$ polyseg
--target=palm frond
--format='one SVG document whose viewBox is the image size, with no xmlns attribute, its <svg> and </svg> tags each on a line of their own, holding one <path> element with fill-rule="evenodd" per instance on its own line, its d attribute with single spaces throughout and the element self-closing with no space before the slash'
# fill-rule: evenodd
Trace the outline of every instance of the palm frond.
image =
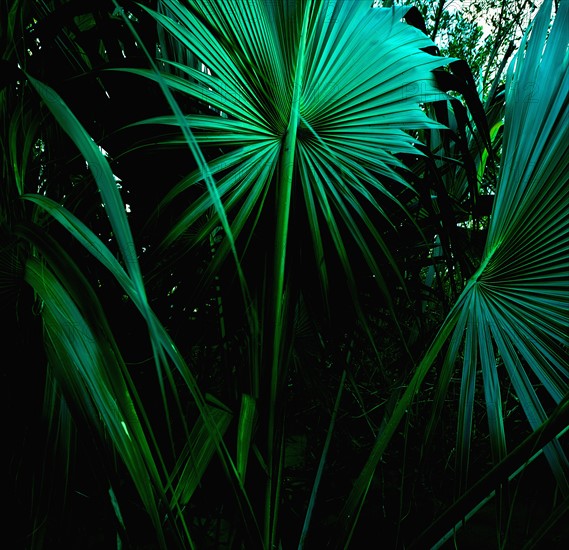
<svg viewBox="0 0 569 550">
<path fill-rule="evenodd" d="M 449 62 L 420 51 L 433 44 L 419 31 L 398 21 L 405 11 L 371 10 L 362 3 L 338 2 L 311 9 L 305 66 L 299 99 L 298 155 L 294 160 L 303 186 L 311 186 L 312 192 L 335 197 L 332 210 L 341 212 L 374 273 L 380 275 L 366 240 L 358 236 L 361 224 L 389 258 L 389 250 L 364 213 L 368 203 L 384 218 L 390 216 L 376 195 L 397 203 L 381 179 L 386 177 L 407 185 L 394 169 L 403 167 L 394 155 L 405 152 L 416 154 L 415 141 L 405 129 L 435 127 L 435 123 L 418 107 L 418 103 L 441 97 L 430 71 Z M 235 236 L 255 212 L 275 176 L 277 162 L 282 154 L 293 98 L 294 83 L 300 80 L 292 53 L 297 48 L 299 28 L 286 26 L 278 17 L 300 17 L 303 7 L 285 8 L 250 1 L 244 11 L 235 2 L 226 2 L 223 10 L 214 3 L 203 4 L 190 2 L 187 7 L 175 2 L 165 2 L 178 21 L 154 13 L 159 23 L 175 38 L 201 59 L 206 69 L 200 71 L 166 59 L 165 63 L 177 69 L 178 75 L 160 74 L 171 89 L 184 93 L 225 114 L 226 118 L 218 116 L 187 115 L 186 119 L 200 144 L 230 149 L 211 163 L 211 169 L 230 171 L 219 183 L 218 191 L 228 212 L 246 194 L 251 197 L 238 213 L 239 223 L 232 222 Z M 213 198 L 205 196 L 191 204 L 165 239 L 169 244 L 183 234 L 212 203 Z M 315 250 L 322 250 L 320 234 L 331 231 L 326 221 L 331 218 L 323 204 L 307 211 Z M 200 182 L 200 174 L 197 170 L 168 194 L 160 210 L 186 190 Z M 161 117 L 145 122 L 178 125 L 177 117 Z M 139 74 L 157 80 L 159 76 L 149 71 L 135 70 Z M 255 175 L 250 168 L 253 163 L 266 168 Z M 351 194 L 348 209 L 341 198 L 346 191 Z M 227 47 L 232 40 L 238 42 L 241 48 Z M 337 242 L 337 253 L 343 256 L 342 245 Z"/>
<path fill-rule="evenodd" d="M 271 369 L 263 375 L 267 404 L 267 462 L 269 469 L 265 525 L 265 545 L 275 543 L 282 461 L 282 389 L 288 362 L 289 322 L 291 318 L 291 251 L 301 243 L 291 229 L 300 215 L 308 223 L 324 297 L 328 294 L 329 260 L 340 261 L 358 319 L 367 326 L 359 300 L 359 291 L 348 250 L 355 245 L 388 305 L 392 299 L 376 254 L 380 251 L 390 269 L 398 274 L 396 263 L 373 218 L 378 217 L 390 226 L 390 211 L 405 212 L 389 188 L 394 185 L 410 188 L 398 172 L 405 167 L 397 157 L 400 153 L 417 154 L 416 140 L 407 130 L 439 127 L 423 111 L 420 104 L 441 96 L 431 71 L 450 62 L 422 51 L 433 44 L 422 32 L 400 21 L 407 9 L 372 9 L 360 2 L 241 3 L 236 1 L 201 3 L 193 0 L 184 4 L 167 0 L 162 3 L 170 15 L 149 11 L 161 26 L 202 64 L 199 70 L 165 58 L 166 72 L 138 70 L 132 72 L 167 85 L 172 92 L 187 95 L 213 111 L 211 116 L 188 114 L 181 121 L 179 114 L 147 120 L 145 124 L 178 125 L 184 134 L 189 127 L 198 144 L 208 151 L 218 151 L 208 167 L 201 166 L 167 194 L 160 210 L 194 192 L 183 214 L 166 235 L 163 246 L 176 242 L 213 207 L 223 222 L 226 237 L 207 273 L 212 276 L 233 248 L 233 243 L 248 243 L 259 224 L 267 224 L 269 248 L 253 251 L 265 259 L 260 261 L 272 268 L 266 281 L 264 357 Z M 198 235 L 208 237 L 216 221 L 211 220 Z M 210 177 L 218 173 L 223 175 L 213 187 Z M 199 186 L 204 176 L 208 187 L 202 191 Z M 271 198 L 274 206 L 270 214 L 266 205 Z"/>
<path fill-rule="evenodd" d="M 368 480 L 401 418 L 447 339 L 451 339 L 440 377 L 447 381 L 463 348 L 462 380 L 457 438 L 457 474 L 462 488 L 467 481 L 469 449 L 471 434 L 473 391 L 478 365 L 481 369 L 493 458 L 497 462 L 507 457 L 507 450 L 498 358 L 502 363 L 532 429 L 536 430 L 548 419 L 548 403 L 560 404 L 567 392 L 569 375 L 567 358 L 569 317 L 568 298 L 569 237 L 567 167 L 569 160 L 569 103 L 567 99 L 569 76 L 565 27 L 569 11 L 568 3 L 561 3 L 549 34 L 551 2 L 545 2 L 508 71 L 503 150 L 500 177 L 483 260 L 478 270 L 466 286 L 418 368 L 386 428 L 380 435 L 346 505 L 344 519 L 352 517 L 365 495 Z M 567 494 L 569 462 L 559 442 L 554 440 L 544 450 L 562 493 Z M 536 383 L 542 386 L 547 395 L 538 395 Z M 539 82 L 548 82 L 547 86 L 535 86 Z"/>
</svg>

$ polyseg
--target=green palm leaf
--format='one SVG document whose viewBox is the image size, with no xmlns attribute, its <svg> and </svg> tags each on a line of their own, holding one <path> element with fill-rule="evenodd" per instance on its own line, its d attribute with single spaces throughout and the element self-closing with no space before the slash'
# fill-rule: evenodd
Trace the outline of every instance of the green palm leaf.
<svg viewBox="0 0 569 550">
<path fill-rule="evenodd" d="M 381 276 L 366 240 L 357 234 L 364 229 L 389 257 L 389 250 L 364 213 L 364 204 L 370 204 L 382 216 L 388 216 L 378 201 L 382 196 L 394 200 L 381 178 L 390 178 L 407 185 L 394 169 L 402 166 L 394 155 L 403 152 L 416 154 L 413 137 L 402 129 L 436 127 L 417 104 L 441 96 L 429 71 L 449 62 L 420 51 L 433 44 L 418 30 L 399 22 L 405 11 L 371 10 L 361 2 L 325 2 L 321 6 L 303 2 L 292 4 L 248 2 L 246 9 L 238 2 L 219 3 L 188 2 L 186 6 L 176 2 L 164 2 L 179 21 L 154 13 L 159 23 L 202 61 L 212 74 L 169 60 L 163 61 L 177 70 L 178 76 L 168 73 L 160 75 L 145 70 L 132 70 L 155 80 L 162 79 L 174 90 L 181 92 L 223 112 L 225 116 L 187 115 L 187 121 L 199 143 L 207 147 L 220 146 L 225 152 L 211 162 L 212 175 L 223 170 L 229 173 L 218 182 L 218 191 L 228 214 L 232 215 L 232 231 L 237 236 L 249 218 L 253 217 L 279 171 L 276 165 L 286 163 L 284 137 L 294 138 L 290 168 L 298 171 L 306 198 L 307 210 L 315 251 L 322 250 L 320 233 L 336 233 L 330 217 L 334 211 L 350 225 L 351 233 L 374 273 Z M 165 238 L 166 245 L 178 238 L 212 206 L 215 199 L 206 194 L 191 203 Z M 169 192 L 159 210 L 203 179 L 198 170 Z M 307 7 L 306 49 L 302 62 L 294 56 L 298 54 L 303 6 Z M 179 119 L 165 116 L 145 122 L 178 126 Z M 287 133 L 293 108 L 298 108 L 298 123 Z M 343 257 L 346 251 L 339 240 L 334 248 Z M 293 96 L 295 83 L 300 93 L 295 103 Z M 309 197 L 315 195 L 322 198 L 314 203 Z M 228 246 L 220 248 L 222 255 L 228 253 Z M 243 196 L 250 198 L 243 204 Z"/>
<path fill-rule="evenodd" d="M 457 472 L 461 492 L 467 482 L 474 387 L 477 367 L 481 367 L 493 458 L 497 462 L 507 454 L 498 362 L 500 358 L 530 425 L 535 430 L 548 419 L 547 403 L 536 391 L 536 381 L 543 386 L 552 402 L 558 405 L 568 392 L 569 302 L 569 189 L 567 176 L 569 161 L 569 62 L 566 30 L 569 16 L 569 4 L 562 2 L 548 37 L 551 3 L 545 1 L 534 23 L 528 40 L 527 34 L 508 72 L 503 150 L 500 176 L 483 259 L 481 265 L 460 296 L 421 363 L 386 428 L 378 437 L 372 453 L 345 507 L 344 518 L 351 525 L 350 518 L 360 505 L 376 465 L 409 404 L 447 339 L 451 339 L 440 377 L 442 384 L 437 400 L 441 401 L 461 350 L 463 354 L 462 380 L 457 437 Z M 544 450 L 563 495 L 569 492 L 569 462 L 558 441 L 554 440 Z"/>
<path fill-rule="evenodd" d="M 471 307 L 467 328 L 472 334 L 472 345 L 479 349 L 493 452 L 496 461 L 503 457 L 506 449 L 496 359 L 499 354 L 530 424 L 534 430 L 547 419 L 546 409 L 528 376 L 531 371 L 557 405 L 568 390 L 569 371 L 563 347 L 568 345 L 569 237 L 567 170 L 569 159 L 568 95 L 569 71 L 567 60 L 567 41 L 564 30 L 569 12 L 566 3 L 561 6 L 550 35 L 546 40 L 552 3 L 546 1 L 534 23 L 529 42 L 523 41 L 507 76 L 506 111 L 504 125 L 504 144 L 499 181 L 485 252 L 486 260 L 470 292 L 475 304 Z M 544 449 L 564 494 L 568 492 L 569 462 L 557 443 Z M 461 395 L 461 411 L 473 406 L 463 388 Z M 459 448 L 468 449 L 469 437 L 465 437 Z M 459 470 L 466 476 L 466 463 L 464 458 Z M 466 359 L 464 369 L 471 369 L 474 362 Z M 455 361 L 451 354 L 446 364 L 448 369 Z M 545 82 L 549 85 L 537 88 L 534 82 Z"/>
<path fill-rule="evenodd" d="M 450 62 L 422 51 L 433 44 L 422 32 L 401 22 L 406 10 L 371 9 L 364 2 L 206 2 L 192 1 L 181 3 L 168 0 L 162 2 L 169 15 L 151 12 L 161 26 L 204 65 L 201 70 L 183 65 L 180 59 L 165 59 L 165 73 L 137 69 L 130 71 L 168 85 L 171 90 L 188 96 L 212 111 L 212 116 L 188 114 L 182 122 L 178 115 L 158 117 L 143 123 L 189 127 L 200 146 L 218 152 L 205 172 L 201 166 L 166 195 L 159 211 L 175 200 L 178 204 L 190 191 L 194 198 L 163 240 L 166 247 L 178 239 L 214 207 L 219 215 L 219 198 L 231 226 L 208 273 L 213 275 L 245 228 L 251 233 L 244 237 L 246 243 L 273 197 L 269 246 L 264 250 L 265 264 L 271 266 L 265 305 L 264 358 L 270 367 L 263 375 L 268 405 L 267 448 L 269 475 L 266 506 L 265 545 L 275 544 L 282 462 L 282 392 L 289 355 L 287 347 L 291 296 L 288 271 L 291 225 L 298 216 L 306 216 L 324 297 L 328 294 L 329 264 L 332 254 L 339 258 L 357 314 L 366 326 L 348 250 L 355 245 L 389 305 L 391 297 L 376 255 L 379 250 L 397 274 L 397 266 L 372 217 L 378 216 L 389 225 L 390 211 L 403 209 L 392 194 L 388 185 L 408 186 L 398 172 L 405 167 L 395 156 L 401 153 L 418 154 L 413 136 L 405 130 L 438 127 L 425 114 L 419 104 L 440 97 L 431 71 Z M 202 178 L 222 173 L 214 188 L 199 190 Z M 217 222 L 211 219 L 197 235 L 205 239 Z M 292 212 L 293 197 L 301 200 Z"/>
</svg>

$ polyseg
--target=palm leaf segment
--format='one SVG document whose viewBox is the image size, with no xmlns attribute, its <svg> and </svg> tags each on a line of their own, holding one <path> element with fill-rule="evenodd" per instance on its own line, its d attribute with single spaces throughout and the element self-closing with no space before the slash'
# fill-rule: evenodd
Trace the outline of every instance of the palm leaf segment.
<svg viewBox="0 0 569 550">
<path fill-rule="evenodd" d="M 294 184 L 301 187 L 320 273 L 325 286 L 327 278 L 324 257 L 323 231 L 327 230 L 349 276 L 350 270 L 339 222 L 346 225 L 373 272 L 379 275 L 376 261 L 361 231 L 362 225 L 389 258 L 389 252 L 361 205 L 371 205 L 385 216 L 377 197 L 391 195 L 381 181 L 384 176 L 406 185 L 394 169 L 402 166 L 394 155 L 400 153 L 417 154 L 412 136 L 403 130 L 437 126 L 422 111 L 419 104 L 439 96 L 430 71 L 449 62 L 421 51 L 433 43 L 417 29 L 400 22 L 405 10 L 370 9 L 364 2 L 187 2 L 183 4 L 165 0 L 168 16 L 154 12 L 157 21 L 208 68 L 191 67 L 166 59 L 167 74 L 158 75 L 145 71 L 135 71 L 155 79 L 164 78 L 171 88 L 199 100 L 223 116 L 191 115 L 186 118 L 198 142 L 205 148 L 222 147 L 223 154 L 211 161 L 209 168 L 214 175 L 224 172 L 217 185 L 226 211 L 231 217 L 233 235 L 237 237 L 247 221 L 257 216 L 272 182 L 284 179 L 283 164 L 289 165 Z M 171 243 L 191 227 L 214 204 L 207 193 L 191 203 L 167 236 L 166 243 Z M 166 204 L 202 180 L 203 174 L 197 171 L 183 180 L 164 198 Z M 179 121 L 174 117 L 160 117 L 147 122 L 178 125 Z M 298 109 L 298 123 L 291 127 L 292 114 Z M 206 225 L 201 234 L 205 237 L 212 227 Z"/>
</svg>

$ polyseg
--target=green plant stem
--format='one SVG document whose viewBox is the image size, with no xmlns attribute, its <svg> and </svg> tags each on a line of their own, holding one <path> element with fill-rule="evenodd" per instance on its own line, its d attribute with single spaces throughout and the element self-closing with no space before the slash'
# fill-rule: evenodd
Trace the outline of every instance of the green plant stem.
<svg viewBox="0 0 569 550">
<path fill-rule="evenodd" d="M 273 298 L 271 302 L 273 307 L 272 326 L 272 362 L 270 386 L 268 438 L 268 454 L 269 476 L 266 497 L 265 543 L 267 548 L 273 548 L 277 521 L 280 490 L 280 476 L 282 456 L 282 439 L 276 432 L 278 409 L 278 389 L 282 367 L 281 363 L 285 307 L 284 302 L 286 252 L 288 232 L 297 135 L 300 119 L 300 104 L 305 64 L 308 24 L 312 2 L 307 1 L 305 8 L 297 56 L 296 68 L 290 116 L 286 133 L 284 137 L 280 160 L 280 173 L 277 182 L 277 219 L 275 241 L 275 253 L 273 277 Z"/>
</svg>

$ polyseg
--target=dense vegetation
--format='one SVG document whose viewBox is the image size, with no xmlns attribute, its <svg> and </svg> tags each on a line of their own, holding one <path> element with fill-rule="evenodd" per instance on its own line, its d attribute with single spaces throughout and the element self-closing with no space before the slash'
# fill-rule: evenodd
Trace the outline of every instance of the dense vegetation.
<svg viewBox="0 0 569 550">
<path fill-rule="evenodd" d="M 15 1 L 0 4 L 0 162 L 0 300 L 4 322 L 2 370 L 9 548 L 426 548 L 431 547 L 488 548 L 555 547 L 568 541 L 569 465 L 566 453 L 569 418 L 569 105 L 568 2 L 483 2 L 450 12 L 444 2 L 371 8 L 368 1 L 261 0 Z M 476 21 L 484 15 L 494 32 L 486 37 Z"/>
</svg>

